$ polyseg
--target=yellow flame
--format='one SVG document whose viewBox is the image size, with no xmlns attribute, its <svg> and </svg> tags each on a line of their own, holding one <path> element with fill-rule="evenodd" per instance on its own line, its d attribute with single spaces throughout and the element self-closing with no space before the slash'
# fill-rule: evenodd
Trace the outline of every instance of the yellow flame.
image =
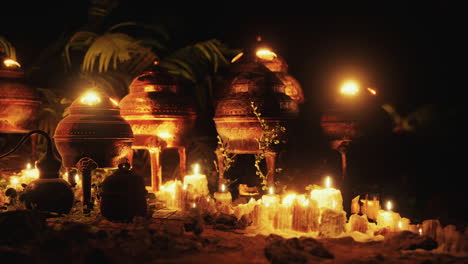
<svg viewBox="0 0 468 264">
<path fill-rule="evenodd" d="M 259 49 L 258 51 L 257 49 L 256 56 L 258 57 L 265 60 L 272 60 L 276 58 L 278 56 L 275 53 L 268 49 Z"/>
<path fill-rule="evenodd" d="M 388 211 L 391 211 L 393 207 L 393 206 L 391 201 L 387 201 L 386 206 Z"/>
<path fill-rule="evenodd" d="M 81 97 L 80 102 L 84 104 L 86 104 L 90 106 L 95 105 L 101 102 L 101 98 L 100 97 L 96 92 L 92 91 L 88 91 Z"/>
<path fill-rule="evenodd" d="M 356 95 L 359 91 L 359 85 L 354 81 L 348 81 L 344 83 L 340 90 L 340 93 L 351 96 Z"/>
<path fill-rule="evenodd" d="M 109 98 L 110 102 L 115 106 L 119 106 L 119 104 L 118 100 L 117 100 L 113 98 Z"/>
<path fill-rule="evenodd" d="M 192 208 L 196 208 L 196 203 L 192 203 Z"/>
<path fill-rule="evenodd" d="M 268 193 L 270 194 L 268 195 L 273 195 L 274 193 L 274 187 L 269 187 Z"/>
<path fill-rule="evenodd" d="M 196 175 L 198 175 L 200 171 L 200 168 L 199 163 L 198 165 L 197 163 L 193 165 L 193 173 Z"/>
<path fill-rule="evenodd" d="M 302 206 L 306 207 L 309 206 L 309 202 L 310 204 L 309 199 L 305 199 L 302 204 Z"/>
<path fill-rule="evenodd" d="M 376 95 L 377 94 L 376 90 L 371 88 L 367 88 L 367 89 L 372 95 Z"/>
<path fill-rule="evenodd" d="M 398 222 L 398 228 L 401 229 L 402 229 L 403 226 L 401 220 Z"/>
<path fill-rule="evenodd" d="M 331 188 L 331 177 L 329 176 L 328 175 L 325 179 L 325 187 L 327 188 Z"/>
<path fill-rule="evenodd" d="M 210 197 L 207 197 L 206 200 L 208 202 L 210 202 Z"/>
<path fill-rule="evenodd" d="M 79 174 L 76 174 L 74 177 L 75 182 L 78 184 L 80 182 L 80 178 Z"/>
<path fill-rule="evenodd" d="M 31 164 L 29 163 L 27 163 L 26 168 L 26 169 L 30 170 L 28 169 L 31 169 Z"/>
<path fill-rule="evenodd" d="M 235 56 L 231 61 L 231 63 L 233 63 L 240 59 L 244 54 L 245 53 L 241 52 Z"/>
<path fill-rule="evenodd" d="M 421 227 L 418 229 L 419 235 L 421 235 L 422 237 L 423 232 L 422 228 Z"/>
<path fill-rule="evenodd" d="M 226 188 L 225 184 L 221 184 L 221 192 L 225 192 Z"/>
<path fill-rule="evenodd" d="M 187 185 L 185 184 L 184 183 L 182 189 L 185 190 L 187 190 Z"/>
<path fill-rule="evenodd" d="M 6 67 L 15 67 L 20 68 L 21 66 L 17 61 L 10 59 L 5 59 L 3 62 Z"/>
</svg>

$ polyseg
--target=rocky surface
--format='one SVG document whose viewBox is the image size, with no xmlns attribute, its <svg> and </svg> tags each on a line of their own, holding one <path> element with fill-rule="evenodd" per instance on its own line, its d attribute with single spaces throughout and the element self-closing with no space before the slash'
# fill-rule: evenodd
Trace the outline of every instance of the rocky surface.
<svg viewBox="0 0 468 264">
<path fill-rule="evenodd" d="M 397 233 L 387 236 L 384 241 L 363 243 L 354 241 L 351 237 L 317 239 L 309 237 L 285 238 L 275 235 L 264 236 L 252 234 L 249 230 L 239 228 L 249 219 L 237 220 L 225 215 L 216 216 L 208 223 L 201 217 L 195 218 L 179 213 L 162 212 L 150 218 L 135 218 L 133 223 L 116 223 L 110 222 L 99 216 L 62 217 L 45 219 L 35 216 L 29 211 L 20 211 L 15 213 L 0 214 L 0 222 L 7 223 L 18 222 L 7 227 L 17 231 L 7 231 L 1 224 L 2 232 L 0 236 L 0 263 L 174 263 L 405 263 L 468 263 L 468 258 L 438 253 L 426 250 L 435 247 L 433 239 L 408 232 Z M 218 228 L 221 223 L 226 228 Z M 197 227 L 190 229 L 186 226 Z"/>
</svg>

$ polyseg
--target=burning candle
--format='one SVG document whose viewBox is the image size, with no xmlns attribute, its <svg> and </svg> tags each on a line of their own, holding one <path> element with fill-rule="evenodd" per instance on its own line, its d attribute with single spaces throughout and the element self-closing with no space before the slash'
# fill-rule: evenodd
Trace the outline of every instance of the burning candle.
<svg viewBox="0 0 468 264">
<path fill-rule="evenodd" d="M 378 227 L 383 228 L 388 228 L 392 231 L 394 231 L 398 230 L 398 223 L 400 222 L 401 218 L 399 214 L 395 212 L 392 211 L 393 206 L 390 200 L 387 203 L 387 211 L 381 210 L 378 211 L 377 218 L 377 223 Z"/>
<path fill-rule="evenodd" d="M 263 195 L 261 199 L 263 204 L 267 207 L 279 205 L 279 196 L 274 193 L 274 187 L 269 187 L 268 189 L 268 193 L 267 195 Z"/>
<path fill-rule="evenodd" d="M 340 191 L 336 189 L 331 187 L 331 179 L 330 177 L 326 177 L 325 182 L 325 188 L 323 189 L 318 189 L 312 190 L 310 195 L 311 199 L 317 201 L 319 209 L 320 208 L 329 208 L 335 210 L 343 210 L 343 204 L 342 206 L 343 201 L 342 196 Z"/>
<path fill-rule="evenodd" d="M 191 199 L 196 199 L 200 197 L 205 196 L 209 194 L 208 185 L 208 183 L 205 175 L 201 174 L 200 173 L 200 167 L 197 163 L 193 167 L 193 174 L 191 175 L 187 175 L 184 177 L 184 181 L 183 183 L 185 187 L 188 191 Z"/>
<path fill-rule="evenodd" d="M 157 199 L 164 202 L 167 208 L 176 209 L 182 209 L 184 206 L 184 193 L 182 183 L 178 180 L 174 180 L 176 181 L 169 181 L 162 185 L 161 185 L 160 189 L 156 194 Z"/>
<path fill-rule="evenodd" d="M 226 192 L 226 187 L 224 183 L 220 185 L 220 192 L 216 192 L 214 193 L 214 197 L 216 201 L 222 204 L 231 204 L 232 200 L 232 196 L 230 192 Z"/>
</svg>

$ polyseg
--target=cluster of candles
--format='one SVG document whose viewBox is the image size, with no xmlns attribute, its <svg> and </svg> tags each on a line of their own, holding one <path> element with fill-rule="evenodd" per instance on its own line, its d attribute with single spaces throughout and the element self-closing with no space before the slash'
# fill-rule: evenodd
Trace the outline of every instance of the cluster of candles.
<svg viewBox="0 0 468 264">
<path fill-rule="evenodd" d="M 274 187 L 269 187 L 268 194 L 264 195 L 258 200 L 251 198 L 249 203 L 233 206 L 231 194 L 224 184 L 220 184 L 219 189 L 212 197 L 208 191 L 206 176 L 200 173 L 200 167 L 195 164 L 193 174 L 185 176 L 183 181 L 170 181 L 162 185 L 160 190 L 156 195 L 158 199 L 165 202 L 168 208 L 187 210 L 195 209 L 213 213 L 220 212 L 234 215 L 239 219 L 244 215 L 249 215 L 253 225 L 275 230 L 288 230 L 306 233 L 314 233 L 323 236 L 337 236 L 348 231 L 357 231 L 370 234 L 379 230 L 394 231 L 408 230 L 421 233 L 420 225 L 410 225 L 410 219 L 401 217 L 397 212 L 392 211 L 392 203 L 387 201 L 387 210 L 382 210 L 378 199 L 368 200 L 361 200 L 362 206 L 358 202 L 359 197 L 353 200 L 352 207 L 352 215 L 347 220 L 346 213 L 343 209 L 343 200 L 341 191 L 332 187 L 330 177 L 326 177 L 324 188 L 312 190 L 309 194 L 290 193 L 283 195 L 276 194 Z M 370 223 L 368 219 L 376 220 L 376 224 Z"/>
<path fill-rule="evenodd" d="M 10 176 L 8 188 L 13 188 L 17 190 L 22 189 L 22 184 L 28 184 L 35 180 L 39 178 L 39 172 L 36 168 L 32 168 L 31 164 L 27 162 L 26 168 L 22 170 L 21 171 L 19 175 Z"/>
</svg>

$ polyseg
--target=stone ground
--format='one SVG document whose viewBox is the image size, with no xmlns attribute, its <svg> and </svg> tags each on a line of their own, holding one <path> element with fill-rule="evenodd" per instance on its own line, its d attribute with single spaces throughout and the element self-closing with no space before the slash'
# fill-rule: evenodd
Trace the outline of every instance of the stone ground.
<svg viewBox="0 0 468 264">
<path fill-rule="evenodd" d="M 30 211 L 14 211 L 0 214 L 0 263 L 175 263 L 340 263 L 425 263 L 468 263 L 468 258 L 435 253 L 420 248 L 433 248 L 435 241 L 410 233 L 400 233 L 387 237 L 384 241 L 363 243 L 354 241 L 351 237 L 318 239 L 304 237 L 287 239 L 276 235 L 256 235 L 252 233 L 253 228 L 241 229 L 230 225 L 224 220 L 225 225 L 201 224 L 185 214 L 161 211 L 148 219 L 140 218 L 129 224 L 110 222 L 99 216 L 73 216 L 44 219 L 41 215 Z"/>
</svg>

